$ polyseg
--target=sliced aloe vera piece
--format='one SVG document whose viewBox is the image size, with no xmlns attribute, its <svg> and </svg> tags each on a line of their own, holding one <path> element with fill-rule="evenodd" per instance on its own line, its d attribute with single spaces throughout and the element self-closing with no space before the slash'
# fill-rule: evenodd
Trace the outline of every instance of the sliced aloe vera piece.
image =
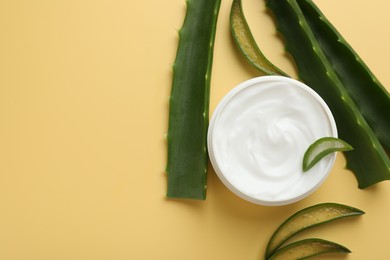
<svg viewBox="0 0 390 260">
<path fill-rule="evenodd" d="M 314 3 L 310 0 L 297 0 L 303 14 L 320 46 L 334 70 L 344 85 L 366 120 L 374 131 L 380 142 L 389 153 L 390 151 L 390 95 L 364 62 Z"/>
<path fill-rule="evenodd" d="M 333 220 L 342 218 L 347 217 L 361 215 L 365 213 L 361 210 L 356 208 L 341 204 L 333 203 L 324 203 L 311 206 L 301 210 L 294 214 L 279 226 L 270 239 L 267 246 L 265 254 L 266 258 L 270 256 L 286 241 L 293 236 L 302 231 L 314 226 L 329 222 Z"/>
<path fill-rule="evenodd" d="M 250 30 L 244 15 L 242 7 L 242 0 L 234 0 L 231 7 L 230 18 L 230 25 L 232 36 L 235 41 L 237 46 L 247 61 L 258 70 L 265 75 L 277 75 L 288 76 L 288 75 L 268 60 L 265 56 L 260 50 L 256 43 Z"/>
<path fill-rule="evenodd" d="M 278 250 L 271 256 L 266 260 L 289 260 L 306 259 L 310 257 L 322 254 L 329 253 L 350 253 L 351 251 L 347 248 L 339 244 L 329 241 L 321 239 L 315 238 L 309 238 L 292 243 Z"/>
<path fill-rule="evenodd" d="M 341 151 L 349 151 L 354 148 L 346 142 L 338 138 L 330 137 L 324 137 L 317 140 L 309 146 L 304 155 L 303 162 L 303 171 L 307 171 L 315 165 L 319 161 L 324 157 L 334 152 Z"/>
<path fill-rule="evenodd" d="M 353 146 L 354 150 L 345 154 L 347 161 L 347 168 L 353 172 L 358 182 L 359 188 L 365 188 L 378 182 L 390 179 L 390 159 L 371 128 L 361 113 L 326 57 L 309 26 L 296 0 L 267 0 L 267 5 L 271 10 L 277 22 L 278 29 L 281 33 L 286 43 L 286 49 L 293 57 L 297 66 L 299 76 L 303 81 L 317 92 L 325 101 L 333 113 L 339 132 L 339 137 Z"/>
<path fill-rule="evenodd" d="M 170 99 L 170 104 L 168 134 L 168 161 L 167 165 L 168 185 L 167 198 L 174 198 L 205 199 L 206 195 L 207 165 L 207 153 L 206 142 L 208 123 L 210 82 L 216 26 L 221 0 L 186 0 L 187 10 L 183 25 L 179 32 L 179 44 L 173 69 L 173 80 Z"/>
</svg>

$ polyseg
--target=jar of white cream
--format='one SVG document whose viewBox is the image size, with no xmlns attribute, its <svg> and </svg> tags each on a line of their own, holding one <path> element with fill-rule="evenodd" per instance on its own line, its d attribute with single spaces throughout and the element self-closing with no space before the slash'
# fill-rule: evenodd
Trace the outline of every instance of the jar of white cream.
<svg viewBox="0 0 390 260">
<path fill-rule="evenodd" d="M 229 92 L 222 100 L 216 108 L 210 122 L 208 134 L 208 145 L 210 160 L 216 173 L 223 183 L 233 192 L 240 197 L 254 203 L 263 205 L 274 206 L 290 204 L 306 197 L 318 188 L 327 177 L 335 161 L 335 153 L 329 155 L 321 160 L 307 172 L 303 172 L 302 167 L 303 156 L 310 144 L 322 137 L 337 137 L 337 130 L 335 122 L 329 108 L 319 95 L 303 83 L 286 77 L 276 76 L 264 76 L 249 80 L 240 84 Z"/>
</svg>

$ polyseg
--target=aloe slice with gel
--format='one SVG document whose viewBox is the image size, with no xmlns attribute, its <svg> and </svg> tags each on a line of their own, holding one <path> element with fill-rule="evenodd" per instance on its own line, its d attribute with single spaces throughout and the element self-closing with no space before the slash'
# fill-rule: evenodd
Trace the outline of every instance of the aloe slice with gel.
<svg viewBox="0 0 390 260">
<path fill-rule="evenodd" d="M 317 140 L 309 146 L 304 155 L 303 162 L 303 171 L 307 171 L 311 168 L 325 156 L 334 152 L 341 151 L 348 151 L 353 150 L 353 147 L 346 142 L 338 138 L 330 137 L 324 137 Z"/>
</svg>

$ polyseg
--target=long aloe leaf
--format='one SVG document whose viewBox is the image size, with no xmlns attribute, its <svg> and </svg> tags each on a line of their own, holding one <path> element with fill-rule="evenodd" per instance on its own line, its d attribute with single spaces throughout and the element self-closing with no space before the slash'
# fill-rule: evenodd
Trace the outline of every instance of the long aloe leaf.
<svg viewBox="0 0 390 260">
<path fill-rule="evenodd" d="M 269 61 L 261 51 L 257 45 L 251 32 L 243 12 L 241 0 L 233 0 L 231 8 L 230 17 L 230 26 L 232 35 L 235 42 L 238 48 L 249 63 L 263 74 L 266 75 L 276 75 L 289 76 L 276 66 Z"/>
<path fill-rule="evenodd" d="M 330 108 L 335 118 L 338 128 L 340 138 L 344 140 L 354 147 L 354 150 L 345 154 L 347 161 L 347 166 L 355 175 L 357 179 L 359 188 L 364 188 L 381 181 L 390 179 L 390 161 L 383 147 L 382 147 L 374 133 L 360 112 L 326 57 L 308 24 L 296 0 L 268 0 L 267 5 L 273 13 L 278 25 L 278 29 L 284 37 L 286 44 L 286 50 L 292 54 L 298 69 L 299 76 L 306 84 L 310 86 L 323 98 Z"/>
<path fill-rule="evenodd" d="M 215 34 L 217 21 L 221 0 L 186 0 L 187 8 L 183 25 L 179 32 L 179 44 L 173 69 L 173 80 L 170 99 L 170 104 L 168 134 L 168 161 L 167 165 L 168 183 L 167 198 L 176 198 L 205 199 L 206 195 L 207 167 L 207 159 L 206 140 L 208 124 L 210 83 Z"/>
<path fill-rule="evenodd" d="M 366 120 L 372 128 L 379 140 L 386 150 L 390 152 L 390 95 L 383 86 L 358 55 L 320 10 L 311 0 L 297 0 L 302 12 L 316 39 L 332 67 L 344 85 Z"/>
</svg>

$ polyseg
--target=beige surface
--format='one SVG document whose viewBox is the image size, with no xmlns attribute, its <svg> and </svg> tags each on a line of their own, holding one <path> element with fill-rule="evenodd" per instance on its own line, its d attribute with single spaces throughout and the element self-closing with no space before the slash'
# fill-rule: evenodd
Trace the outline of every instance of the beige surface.
<svg viewBox="0 0 390 260">
<path fill-rule="evenodd" d="M 1 0 L 0 5 L 0 259 L 10 260 L 143 259 L 195 259 L 214 260 L 261 259 L 268 239 L 273 231 L 287 216 L 304 207 L 326 201 L 344 203 L 364 209 L 367 214 L 357 219 L 344 220 L 307 232 L 304 236 L 316 236 L 342 243 L 354 252 L 348 256 L 334 259 L 389 259 L 388 240 L 390 213 L 390 182 L 382 183 L 363 191 L 359 190 L 352 174 L 342 169 L 345 161 L 340 154 L 327 182 L 310 197 L 293 205 L 273 208 L 254 205 L 240 199 L 225 188 L 211 169 L 209 176 L 207 201 L 201 202 L 165 200 L 166 180 L 164 173 L 166 158 L 166 146 L 164 138 L 167 128 L 168 99 L 171 82 L 171 69 L 177 46 L 177 31 L 181 26 L 185 9 L 184 0 L 151 0 L 147 1 L 121 0 L 11 0 Z M 317 3 L 374 72 L 384 85 L 390 86 L 388 67 L 390 39 L 388 31 L 390 3 L 386 0 L 360 1 L 348 0 L 340 1 L 318 0 Z M 211 112 L 226 92 L 240 82 L 257 75 L 240 57 L 232 43 L 228 28 L 228 17 L 231 1 L 223 1 L 218 24 L 211 95 Z M 282 43 L 275 35 L 275 29 L 269 17 L 263 12 L 264 2 L 257 0 L 244 0 L 244 9 L 250 25 L 259 44 L 269 58 L 289 73 L 295 73 L 290 62 L 284 55 Z"/>
</svg>

